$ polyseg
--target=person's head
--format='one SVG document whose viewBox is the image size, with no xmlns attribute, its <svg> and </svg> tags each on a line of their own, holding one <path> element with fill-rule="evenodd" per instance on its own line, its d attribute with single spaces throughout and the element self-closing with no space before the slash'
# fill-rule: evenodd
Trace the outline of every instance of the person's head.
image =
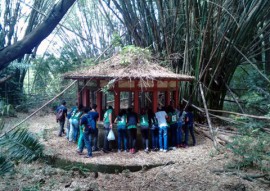
<svg viewBox="0 0 270 191">
<path fill-rule="evenodd" d="M 174 112 L 174 109 L 172 105 L 169 105 L 168 108 L 168 112 Z"/>
<path fill-rule="evenodd" d="M 127 109 L 128 113 L 131 113 L 132 112 L 132 108 L 130 107 Z"/>
<path fill-rule="evenodd" d="M 122 115 L 126 114 L 126 110 L 125 109 L 121 109 L 119 113 L 119 116 L 124 116 Z"/>
<path fill-rule="evenodd" d="M 61 103 L 63 104 L 61 105 L 66 105 L 66 101 L 64 100 L 63 99 Z"/>
<path fill-rule="evenodd" d="M 82 111 L 84 106 L 81 104 L 78 106 L 78 110 L 81 111 Z"/>
<path fill-rule="evenodd" d="M 141 108 L 141 113 L 143 116 L 146 112 L 146 109 L 145 108 Z"/>
<path fill-rule="evenodd" d="M 186 108 L 187 113 L 188 112 L 192 112 L 192 106 L 190 105 L 189 104 Z"/>
<path fill-rule="evenodd" d="M 87 107 L 84 107 L 83 110 L 84 113 L 87 113 L 91 110 Z"/>
<path fill-rule="evenodd" d="M 92 109 L 96 110 L 97 106 L 97 104 L 93 104 L 92 107 Z"/>
<path fill-rule="evenodd" d="M 113 107 L 112 106 L 108 106 L 108 109 L 113 109 Z"/>
</svg>

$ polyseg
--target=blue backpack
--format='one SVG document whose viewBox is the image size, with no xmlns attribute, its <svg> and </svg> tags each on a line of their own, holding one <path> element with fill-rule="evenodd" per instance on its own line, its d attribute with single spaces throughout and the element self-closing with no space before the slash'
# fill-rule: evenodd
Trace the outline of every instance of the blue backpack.
<svg viewBox="0 0 270 191">
<path fill-rule="evenodd" d="M 90 131 L 91 132 L 95 132 L 96 130 L 96 123 L 94 119 L 92 118 L 93 117 L 88 115 L 87 118 L 87 127 Z"/>
</svg>

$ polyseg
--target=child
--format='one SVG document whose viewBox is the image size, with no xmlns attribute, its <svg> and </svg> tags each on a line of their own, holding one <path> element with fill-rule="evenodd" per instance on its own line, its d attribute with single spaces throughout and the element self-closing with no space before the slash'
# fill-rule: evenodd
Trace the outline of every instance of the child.
<svg viewBox="0 0 270 191">
<path fill-rule="evenodd" d="M 145 109 L 143 108 L 141 111 L 140 120 L 140 124 L 142 139 L 144 150 L 147 154 L 149 151 L 149 137 L 148 139 L 149 131 L 149 123 L 148 114 L 147 114 Z"/>
<path fill-rule="evenodd" d="M 127 118 L 126 111 L 123 109 L 122 109 L 119 114 L 116 118 L 114 122 L 117 123 L 118 139 L 118 153 L 122 152 L 121 151 L 121 144 L 123 140 L 123 144 L 124 152 L 127 152 L 127 131 L 126 127 L 127 123 Z"/>
<path fill-rule="evenodd" d="M 195 136 L 194 133 L 194 129 L 193 122 L 194 116 L 192 112 L 192 107 L 190 106 L 188 106 L 186 110 L 185 119 L 184 117 L 185 123 L 185 136 L 184 147 L 186 148 L 188 145 L 189 135 L 189 131 L 192 137 L 193 142 L 193 146 L 197 145 L 196 144 Z"/>
<path fill-rule="evenodd" d="M 158 121 L 159 131 L 159 143 L 160 151 L 167 152 L 168 150 L 168 125 L 166 120 L 168 117 L 167 113 L 165 112 L 165 108 L 161 108 L 163 109 L 158 108 L 158 110 L 155 114 L 156 117 Z"/>
</svg>

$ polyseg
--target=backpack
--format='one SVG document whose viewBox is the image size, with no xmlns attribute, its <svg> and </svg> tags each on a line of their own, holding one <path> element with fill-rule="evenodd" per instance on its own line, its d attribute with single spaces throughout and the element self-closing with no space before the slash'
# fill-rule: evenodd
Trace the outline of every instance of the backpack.
<svg viewBox="0 0 270 191">
<path fill-rule="evenodd" d="M 87 119 L 87 128 L 91 131 L 89 132 L 94 133 L 96 130 L 96 125 L 95 120 L 91 117 L 88 116 Z"/>
<path fill-rule="evenodd" d="M 56 120 L 58 121 L 62 121 L 64 118 L 64 110 L 63 109 L 59 109 L 56 114 Z"/>
</svg>

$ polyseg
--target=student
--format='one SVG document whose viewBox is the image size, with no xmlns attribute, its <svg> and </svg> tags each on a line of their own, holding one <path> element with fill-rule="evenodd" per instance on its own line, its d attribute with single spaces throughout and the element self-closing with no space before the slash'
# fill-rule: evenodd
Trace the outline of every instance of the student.
<svg viewBox="0 0 270 191">
<path fill-rule="evenodd" d="M 109 132 L 112 129 L 113 125 L 113 120 L 112 118 L 113 110 L 112 106 L 108 106 L 108 108 L 105 113 L 104 116 L 103 125 L 104 123 L 104 130 L 105 130 L 104 134 L 104 138 L 103 151 L 104 153 L 108 153 L 110 149 L 109 148 L 109 141 L 107 139 Z"/>
<path fill-rule="evenodd" d="M 84 146 L 84 125 L 85 124 L 81 125 L 81 120 L 83 117 L 87 117 L 88 113 L 91 108 L 84 107 L 82 110 L 83 110 L 83 113 L 80 119 L 80 123 L 79 127 L 80 131 L 79 138 L 78 137 L 77 151 L 80 151 L 80 148 Z"/>
<path fill-rule="evenodd" d="M 149 109 L 148 112 L 149 121 L 149 125 L 151 133 L 152 143 L 152 151 L 158 151 L 159 149 L 159 131 L 158 122 L 152 109 Z"/>
<path fill-rule="evenodd" d="M 182 140 L 183 134 L 183 128 L 182 128 L 184 125 L 184 121 L 185 111 L 183 111 L 183 107 L 185 106 L 181 106 L 179 105 L 177 110 L 176 110 L 178 118 L 177 122 L 178 126 L 177 127 L 177 147 L 179 148 L 183 146 Z"/>
<path fill-rule="evenodd" d="M 133 112 L 132 109 L 133 108 L 128 108 L 127 121 L 127 127 L 128 131 L 129 143 L 130 153 L 133 154 L 136 152 L 136 142 L 137 128 L 138 118 L 137 113 Z"/>
<path fill-rule="evenodd" d="M 190 106 L 188 106 L 186 110 L 185 119 L 184 117 L 185 123 L 185 137 L 184 146 L 185 148 L 188 147 L 189 133 L 189 131 L 192 137 L 193 142 L 193 146 L 197 145 L 196 144 L 196 141 L 194 133 L 194 128 L 193 124 L 194 116 L 192 112 L 192 107 Z"/>
<path fill-rule="evenodd" d="M 69 141 L 69 135 L 70 131 L 71 127 L 70 129 L 71 123 L 70 125 L 71 121 L 70 123 L 71 119 L 70 121 L 71 116 L 73 116 L 78 108 L 78 102 L 76 102 L 76 105 L 71 108 L 70 112 L 67 113 L 67 122 L 66 133 L 66 137 Z"/>
<path fill-rule="evenodd" d="M 92 131 L 92 127 L 93 123 L 91 122 L 95 121 L 88 115 L 89 109 L 90 108 L 85 108 L 84 110 L 84 114 L 81 119 L 80 121 L 80 125 L 83 126 L 83 140 L 81 145 L 80 146 L 78 151 L 77 151 L 79 155 L 80 155 L 84 154 L 82 153 L 85 145 L 85 148 L 86 146 L 88 153 L 87 151 L 87 156 L 84 157 L 87 158 L 92 158 L 92 149 L 91 145 Z"/>
<path fill-rule="evenodd" d="M 119 113 L 114 122 L 117 123 L 118 139 L 118 153 L 122 152 L 121 151 L 121 145 L 123 142 L 123 146 L 124 152 L 127 152 L 127 131 L 126 127 L 127 123 L 127 119 L 126 110 L 122 109 Z"/>
<path fill-rule="evenodd" d="M 80 104 L 77 110 L 75 110 L 73 115 L 72 115 L 70 119 L 71 123 L 69 136 L 69 140 L 71 143 L 71 141 L 75 143 L 77 140 L 79 132 L 79 123 L 80 118 L 83 113 L 82 108 L 83 110 L 83 106 Z"/>
<path fill-rule="evenodd" d="M 176 150 L 177 142 L 176 143 L 177 139 L 177 129 L 178 125 L 177 120 L 178 120 L 177 113 L 173 107 L 174 106 L 169 106 L 168 109 L 168 119 L 170 128 L 168 129 L 170 130 L 171 144 L 173 150 Z"/>
<path fill-rule="evenodd" d="M 98 128 L 97 121 L 99 117 L 99 114 L 96 110 L 97 106 L 98 105 L 94 104 L 93 103 L 92 108 L 88 114 L 89 115 L 94 119 L 96 128 L 95 127 L 95 131 L 93 133 L 93 151 L 97 151 L 99 150 L 98 146 L 97 142 L 98 144 L 98 131 L 99 133 Z"/>
<path fill-rule="evenodd" d="M 149 133 L 149 122 L 148 115 L 145 109 L 143 108 L 142 108 L 140 116 L 140 126 L 142 138 L 142 142 L 144 149 L 144 150 L 147 154 L 149 151 L 149 137 L 148 139 Z"/>
<path fill-rule="evenodd" d="M 158 110 L 155 114 L 156 117 L 158 121 L 159 131 L 159 143 L 160 151 L 167 152 L 168 150 L 168 125 L 166 120 L 168 117 L 167 113 L 165 112 L 165 108 L 163 107 L 162 109 L 158 108 Z"/>
<path fill-rule="evenodd" d="M 60 106 L 57 107 L 56 111 L 57 119 L 57 123 L 59 122 L 60 127 L 58 135 L 60 137 L 62 137 L 62 134 L 66 133 L 64 132 L 64 128 L 65 120 L 67 113 L 66 102 L 67 101 L 63 100 Z"/>
</svg>

